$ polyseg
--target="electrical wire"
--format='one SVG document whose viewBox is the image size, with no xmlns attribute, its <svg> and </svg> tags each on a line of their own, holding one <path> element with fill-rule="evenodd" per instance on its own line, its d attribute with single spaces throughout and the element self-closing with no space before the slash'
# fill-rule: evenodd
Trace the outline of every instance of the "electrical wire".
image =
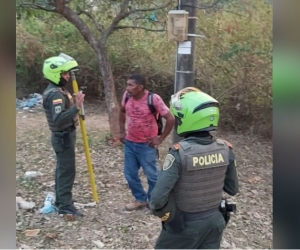
<svg viewBox="0 0 300 250">
<path fill-rule="evenodd" d="M 190 7 L 200 9 L 208 9 L 212 8 L 220 2 L 222 1 L 220 0 L 218 0 L 216 1 L 212 4 L 209 6 L 203 6 L 205 5 L 199 6 L 187 5 L 183 4 L 185 5 L 181 5 L 181 4 L 174 8 L 178 9 L 184 6 L 186 7 Z"/>
</svg>

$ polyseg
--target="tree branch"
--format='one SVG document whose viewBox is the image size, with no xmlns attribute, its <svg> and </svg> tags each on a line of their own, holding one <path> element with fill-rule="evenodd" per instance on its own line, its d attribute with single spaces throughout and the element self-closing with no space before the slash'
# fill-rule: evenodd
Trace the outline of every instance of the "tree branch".
<svg viewBox="0 0 300 250">
<path fill-rule="evenodd" d="M 129 0 L 123 0 L 123 2 L 119 13 L 114 19 L 110 26 L 104 31 L 103 31 L 102 35 L 101 40 L 100 42 L 104 44 L 106 41 L 108 37 L 113 31 L 116 26 L 117 26 L 120 21 L 129 15 L 129 13 L 125 10 L 128 8 Z"/>
<path fill-rule="evenodd" d="M 155 10 L 163 9 L 167 7 L 173 2 L 175 1 L 173 0 L 169 0 L 166 4 L 158 6 L 152 8 L 136 9 L 131 10 L 129 13 L 130 14 L 138 12 L 154 11 Z"/>
<path fill-rule="evenodd" d="M 210 9 L 212 8 L 220 2 L 222 0 L 216 0 L 215 2 L 210 5 L 199 5 L 201 6 L 186 5 L 185 4 L 178 6 L 180 7 L 184 6 L 189 7 L 191 7 L 199 9 Z"/>
<path fill-rule="evenodd" d="M 98 52 L 97 40 L 89 28 L 85 23 L 73 10 L 68 7 L 64 5 L 64 0 L 55 0 L 55 2 L 56 12 L 61 15 L 76 27 L 83 37 L 96 53 Z"/>
<path fill-rule="evenodd" d="M 49 12 L 55 12 L 55 8 L 54 6 L 52 7 L 48 6 L 51 8 L 47 8 L 46 6 L 37 5 L 39 4 L 28 3 L 24 2 L 26 3 L 20 3 L 19 2 L 18 7 L 30 9 L 43 10 Z"/>
<path fill-rule="evenodd" d="M 247 18 L 246 17 L 246 16 L 241 14 L 230 11 L 226 10 L 221 10 L 221 11 L 229 13 L 243 17 Z"/>
<path fill-rule="evenodd" d="M 120 29 L 125 29 L 129 28 L 136 29 L 142 29 L 147 31 L 162 32 L 167 30 L 165 29 L 149 29 L 144 27 L 132 26 L 117 26 L 113 29 L 115 30 Z"/>
<path fill-rule="evenodd" d="M 129 0 L 123 0 L 123 1 L 120 12 L 119 13 L 115 18 L 110 26 L 103 32 L 101 40 L 101 43 L 105 43 L 105 42 L 110 34 L 113 33 L 114 30 L 121 20 L 125 18 L 131 14 L 138 12 L 142 12 L 151 11 L 162 9 L 167 7 L 175 0 L 169 0 L 166 4 L 151 8 L 139 9 L 134 9 L 129 11 L 125 11 L 128 9 Z"/>
<path fill-rule="evenodd" d="M 91 19 L 95 26 L 98 31 L 102 32 L 103 30 L 104 29 L 100 26 L 99 25 L 95 20 L 93 16 L 88 12 L 83 10 L 80 10 L 79 13 L 76 14 L 79 16 L 82 14 L 84 14 Z"/>
</svg>

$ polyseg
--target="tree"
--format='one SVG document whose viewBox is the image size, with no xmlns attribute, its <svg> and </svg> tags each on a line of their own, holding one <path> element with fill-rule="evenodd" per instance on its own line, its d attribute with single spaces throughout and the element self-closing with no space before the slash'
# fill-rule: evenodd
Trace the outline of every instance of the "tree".
<svg viewBox="0 0 300 250">
<path fill-rule="evenodd" d="M 59 0 L 17 0 L 17 9 L 19 14 L 21 10 L 29 10 L 31 9 L 57 13 L 62 16 L 76 27 L 79 31 L 84 39 L 91 47 L 95 53 L 99 63 L 99 69 L 101 73 L 104 87 L 105 99 L 109 119 L 111 138 L 116 146 L 119 142 L 119 121 L 118 117 L 119 111 L 119 107 L 116 95 L 114 80 L 108 56 L 106 43 L 109 36 L 119 29 L 126 29 L 130 28 L 137 29 L 143 29 L 149 31 L 157 31 L 161 32 L 165 31 L 166 8 L 170 6 L 177 1 L 172 0 L 160 1 L 153 1 L 141 0 L 137 1 L 121 0 Z M 155 17 L 161 15 L 161 22 Z M 155 25 L 155 29 L 151 28 Z"/>
</svg>

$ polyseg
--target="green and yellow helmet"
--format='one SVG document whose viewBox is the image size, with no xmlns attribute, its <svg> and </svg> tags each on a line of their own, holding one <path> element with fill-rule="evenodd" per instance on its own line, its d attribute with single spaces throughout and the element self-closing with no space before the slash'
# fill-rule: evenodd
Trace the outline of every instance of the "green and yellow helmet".
<svg viewBox="0 0 300 250">
<path fill-rule="evenodd" d="M 216 129 L 218 125 L 219 117 L 219 102 L 207 94 L 196 88 L 192 87 L 188 87 L 179 91 L 171 97 L 170 106 L 170 112 L 175 116 L 176 126 L 175 126 L 177 134 L 180 136 L 184 136 L 189 133 L 203 131 L 211 131 Z"/>
<path fill-rule="evenodd" d="M 45 78 L 56 84 L 59 84 L 61 77 L 61 73 L 70 71 L 72 69 L 77 67 L 78 63 L 71 57 L 65 54 L 61 53 L 59 56 L 51 57 L 45 60 L 43 66 L 43 74 Z"/>
</svg>

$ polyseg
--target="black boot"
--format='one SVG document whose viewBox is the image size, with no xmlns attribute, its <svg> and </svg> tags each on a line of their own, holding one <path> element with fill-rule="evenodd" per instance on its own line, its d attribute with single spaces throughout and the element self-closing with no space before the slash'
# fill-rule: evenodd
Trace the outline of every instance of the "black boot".
<svg viewBox="0 0 300 250">
<path fill-rule="evenodd" d="M 83 215 L 82 213 L 77 210 L 73 204 L 72 205 L 67 207 L 59 208 L 58 213 L 61 214 L 68 214 L 78 217 L 82 217 Z"/>
</svg>

